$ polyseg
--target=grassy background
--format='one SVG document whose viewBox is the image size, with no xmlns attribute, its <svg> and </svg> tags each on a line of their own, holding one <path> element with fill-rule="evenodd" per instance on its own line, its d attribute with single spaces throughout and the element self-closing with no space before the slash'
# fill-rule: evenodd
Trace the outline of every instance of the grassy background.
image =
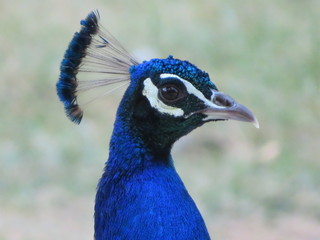
<svg viewBox="0 0 320 240">
<path fill-rule="evenodd" d="M 257 130 L 248 124 L 236 122 L 222 122 L 208 124 L 177 142 L 173 153 L 177 168 L 204 216 L 211 234 L 216 239 L 320 239 L 320 63 L 320 1 L 276 0 L 255 0 L 233 1 L 227 0 L 161 1 L 121 0 L 117 1 L 97 0 L 92 1 L 32 0 L 26 1 L 15 0 L 0 2 L 0 98 L 1 102 L 0 131 L 0 240 L 73 239 L 93 239 L 93 204 L 96 184 L 101 174 L 108 152 L 107 148 L 116 109 L 123 90 L 114 93 L 88 106 L 86 117 L 80 126 L 73 125 L 64 115 L 62 105 L 58 100 L 54 88 L 59 74 L 59 64 L 73 33 L 79 29 L 79 20 L 85 17 L 89 11 L 99 8 L 102 24 L 112 32 L 128 50 L 143 58 L 166 57 L 171 53 L 176 57 L 189 60 L 208 72 L 219 89 L 251 108 L 259 120 L 261 128 Z"/>
</svg>

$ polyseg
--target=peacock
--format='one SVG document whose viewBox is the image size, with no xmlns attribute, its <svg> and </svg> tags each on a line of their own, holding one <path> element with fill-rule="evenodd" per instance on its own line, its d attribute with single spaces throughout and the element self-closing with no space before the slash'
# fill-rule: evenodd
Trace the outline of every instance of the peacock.
<svg viewBox="0 0 320 240">
<path fill-rule="evenodd" d="M 198 127 L 208 122 L 231 119 L 253 123 L 258 128 L 257 120 L 248 108 L 238 103 L 234 99 L 219 91 L 214 83 L 210 79 L 208 74 L 189 62 L 175 58 L 171 55 L 164 59 L 155 58 L 147 61 L 139 62 L 126 51 L 121 45 L 100 23 L 100 17 L 97 10 L 92 12 L 81 22 L 81 30 L 75 33 L 64 55 L 60 68 L 60 76 L 56 86 L 58 95 L 64 106 L 67 117 L 74 123 L 79 124 L 83 116 L 83 109 L 78 100 L 79 95 L 88 90 L 117 83 L 128 84 L 117 111 L 109 149 L 109 156 L 97 188 L 94 211 L 94 236 L 95 240 L 148 239 L 191 239 L 210 239 L 205 223 L 197 207 L 185 187 L 174 166 L 173 160 L 170 152 L 174 143 L 179 139 Z M 88 79 L 91 73 L 94 79 Z"/>
</svg>

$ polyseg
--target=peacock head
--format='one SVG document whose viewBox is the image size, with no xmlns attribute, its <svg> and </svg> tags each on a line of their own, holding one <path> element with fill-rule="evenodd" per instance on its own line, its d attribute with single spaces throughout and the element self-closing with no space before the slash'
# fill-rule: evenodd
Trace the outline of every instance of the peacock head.
<svg viewBox="0 0 320 240">
<path fill-rule="evenodd" d="M 249 109 L 238 103 L 226 94 L 219 92 L 216 86 L 210 79 L 208 74 L 187 61 L 183 61 L 170 56 L 165 59 L 153 59 L 131 67 L 130 69 L 131 83 L 123 99 L 130 99 L 130 103 L 124 100 L 126 105 L 130 105 L 132 110 L 132 121 L 134 121 L 134 125 L 140 128 L 151 142 L 159 144 L 170 145 L 182 136 L 207 122 L 214 121 L 231 119 L 240 121 L 251 122 L 258 128 L 258 123 L 256 119 Z"/>
<path fill-rule="evenodd" d="M 171 56 L 165 59 L 153 59 L 139 63 L 126 51 L 112 35 L 102 28 L 99 22 L 99 15 L 97 11 L 89 14 L 87 18 L 81 22 L 82 26 L 81 31 L 75 34 L 66 52 L 62 62 L 60 78 L 57 84 L 57 89 L 60 100 L 64 103 L 67 115 L 72 121 L 79 123 L 84 115 L 78 103 L 77 98 L 81 91 L 118 82 L 129 82 L 129 86 L 123 98 L 119 108 L 118 114 L 131 123 L 134 128 L 140 132 L 147 143 L 158 144 L 160 148 L 172 145 L 177 139 L 193 130 L 206 122 L 231 119 L 240 121 L 251 122 L 258 128 L 258 122 L 250 110 L 227 95 L 220 92 L 210 79 L 208 74 L 187 61 L 176 59 Z M 82 71 L 103 74 L 103 79 L 89 81 L 78 79 L 78 73 Z"/>
</svg>

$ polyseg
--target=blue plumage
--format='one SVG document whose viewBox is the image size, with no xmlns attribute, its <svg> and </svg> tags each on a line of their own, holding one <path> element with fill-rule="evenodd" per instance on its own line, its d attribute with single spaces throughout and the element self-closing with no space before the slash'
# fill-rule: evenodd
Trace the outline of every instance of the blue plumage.
<svg viewBox="0 0 320 240">
<path fill-rule="evenodd" d="M 58 96 L 63 103 L 68 117 L 75 123 L 80 123 L 83 113 L 77 100 L 78 95 L 83 91 L 98 87 L 120 82 L 129 83 L 118 109 L 111 139 L 109 157 L 105 167 L 103 175 L 98 184 L 95 208 L 95 240 L 118 239 L 210 239 L 206 226 L 194 202 L 188 193 L 183 183 L 175 170 L 170 152 L 173 145 L 178 139 L 207 122 L 230 119 L 251 122 L 258 126 L 257 120 L 247 108 L 235 101 L 230 97 L 218 91 L 217 87 L 211 82 L 208 74 L 187 61 L 176 59 L 171 56 L 165 59 L 153 59 L 139 63 L 123 48 L 115 38 L 100 26 L 98 12 L 92 12 L 81 23 L 82 27 L 80 32 L 75 34 L 66 52 L 61 65 L 61 72 L 57 87 Z M 92 72 L 102 77 L 85 81 L 79 77 L 78 72 Z"/>
<path fill-rule="evenodd" d="M 171 141 L 151 140 L 153 134 L 139 132 L 141 128 L 151 129 L 150 125 L 159 126 L 159 132 L 163 132 L 161 126 L 164 126 L 159 118 L 153 117 L 144 121 L 137 120 L 134 112 L 137 106 L 133 98 L 139 89 L 138 79 L 133 78 L 119 106 L 110 143 L 110 152 L 104 173 L 98 185 L 95 209 L 95 239 L 210 239 L 204 222 L 196 206 L 184 186 L 174 167 L 170 152 L 172 141 L 176 136 L 172 135 Z M 155 130 L 153 136 L 161 136 Z M 158 143 L 165 144 L 165 146 L 158 146 Z"/>
</svg>

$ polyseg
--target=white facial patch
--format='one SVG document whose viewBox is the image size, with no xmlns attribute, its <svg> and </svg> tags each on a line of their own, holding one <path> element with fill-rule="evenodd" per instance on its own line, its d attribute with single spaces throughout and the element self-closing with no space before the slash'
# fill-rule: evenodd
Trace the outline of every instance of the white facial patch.
<svg viewBox="0 0 320 240">
<path fill-rule="evenodd" d="M 203 93 L 196 88 L 188 81 L 183 79 L 176 75 L 172 74 L 161 74 L 160 77 L 161 79 L 170 78 L 174 78 L 180 80 L 185 86 L 189 94 L 193 94 L 195 96 L 200 100 L 204 102 L 204 104 L 208 106 L 208 107 L 221 108 L 221 109 L 225 108 L 224 106 L 220 106 L 207 99 L 203 94 Z M 211 100 L 214 99 L 215 93 L 215 92 L 213 89 L 212 92 Z"/>
<path fill-rule="evenodd" d="M 150 78 L 146 78 L 148 79 L 144 80 L 144 88 L 142 94 L 147 97 L 151 106 L 159 111 L 159 112 L 168 114 L 176 117 L 180 117 L 184 115 L 184 111 L 182 109 L 174 107 L 167 105 L 161 101 L 158 97 L 158 89 L 153 83 Z"/>
<path fill-rule="evenodd" d="M 184 115 L 184 111 L 180 108 L 178 108 L 167 105 L 161 101 L 158 97 L 158 89 L 153 83 L 150 78 L 146 78 L 148 79 L 144 80 L 144 84 L 143 95 L 146 96 L 149 101 L 151 106 L 159 111 L 159 112 L 168 114 L 173 116 L 178 117 L 184 116 L 185 118 L 187 118 L 194 114 L 194 113 L 189 114 L 185 117 Z M 180 81 L 185 85 L 186 89 L 189 94 L 193 94 L 195 96 L 200 100 L 207 106 L 210 107 L 222 109 L 226 107 L 217 105 L 214 102 L 209 100 L 204 96 L 202 92 L 195 87 L 188 81 L 183 79 L 177 75 L 164 73 L 165 74 L 160 74 L 160 79 L 172 78 L 176 79 Z M 212 90 L 212 93 L 211 100 L 213 100 L 215 96 L 215 90 Z"/>
</svg>

